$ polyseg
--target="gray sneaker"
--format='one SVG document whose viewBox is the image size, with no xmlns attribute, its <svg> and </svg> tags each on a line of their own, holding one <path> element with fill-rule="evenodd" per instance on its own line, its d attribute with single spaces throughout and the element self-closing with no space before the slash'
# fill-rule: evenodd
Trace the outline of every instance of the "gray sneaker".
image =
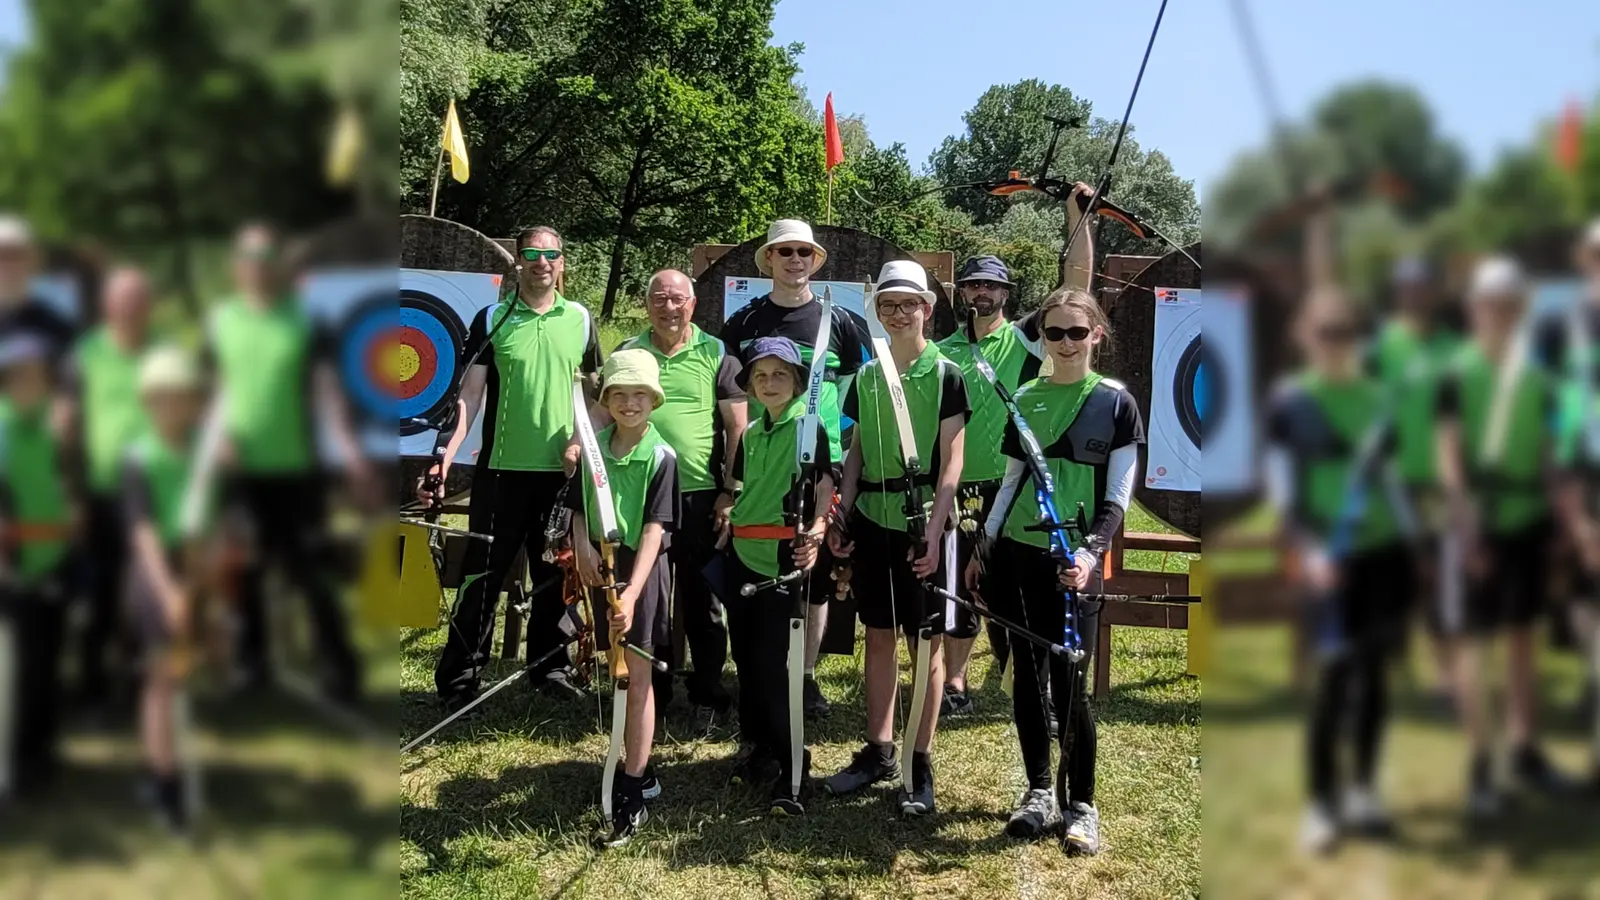
<svg viewBox="0 0 1600 900">
<path fill-rule="evenodd" d="M 1069 806 L 1070 819 L 1064 840 L 1066 849 L 1080 855 L 1093 856 L 1099 853 L 1100 841 L 1098 834 L 1098 811 L 1093 805 L 1075 801 Z"/>
<path fill-rule="evenodd" d="M 899 766 L 894 757 L 892 744 L 886 762 L 873 744 L 869 742 L 853 755 L 851 763 L 842 771 L 825 779 L 823 783 L 825 790 L 831 795 L 842 795 L 852 793 L 873 784 L 898 780 L 900 776 Z"/>
<path fill-rule="evenodd" d="M 934 795 L 934 781 L 931 763 L 927 759 L 919 754 L 914 756 L 913 767 L 912 791 L 908 794 L 902 792 L 900 804 L 902 815 L 913 817 L 933 814 L 936 810 Z"/>
<path fill-rule="evenodd" d="M 1005 831 L 1010 837 L 1023 839 L 1036 837 L 1060 822 L 1060 816 L 1052 791 L 1048 789 L 1032 789 L 1025 793 L 1008 821 Z"/>
</svg>

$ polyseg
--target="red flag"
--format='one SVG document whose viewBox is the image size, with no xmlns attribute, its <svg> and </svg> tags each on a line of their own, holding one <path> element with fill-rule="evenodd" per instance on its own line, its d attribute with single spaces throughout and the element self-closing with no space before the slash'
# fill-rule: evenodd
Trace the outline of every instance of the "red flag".
<svg viewBox="0 0 1600 900">
<path fill-rule="evenodd" d="M 1582 111 L 1577 99 L 1570 99 L 1564 112 L 1556 142 L 1556 158 L 1559 165 L 1569 173 L 1575 173 L 1580 165 L 1583 124 Z"/>
<path fill-rule="evenodd" d="M 826 169 L 830 171 L 835 166 L 844 160 L 844 154 L 841 138 L 836 121 L 830 92 L 827 96 L 825 106 L 825 127 Z"/>
</svg>

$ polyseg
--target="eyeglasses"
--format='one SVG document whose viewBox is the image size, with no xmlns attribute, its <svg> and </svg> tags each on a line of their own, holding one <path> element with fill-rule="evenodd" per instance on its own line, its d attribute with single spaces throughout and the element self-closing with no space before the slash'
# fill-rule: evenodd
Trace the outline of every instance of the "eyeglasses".
<svg viewBox="0 0 1600 900">
<path fill-rule="evenodd" d="M 562 258 L 564 252 L 559 249 L 543 249 L 531 247 L 524 247 L 520 249 L 520 257 L 526 261 L 536 261 L 542 258 L 552 262 Z"/>
<path fill-rule="evenodd" d="M 649 295 L 648 300 L 651 306 L 662 307 L 679 307 L 686 306 L 695 299 L 692 295 L 680 296 L 669 294 L 655 293 Z"/>
<path fill-rule="evenodd" d="M 879 318 L 901 314 L 911 315 L 923 306 L 922 300 L 907 300 L 904 301 L 877 302 L 876 307 Z"/>
<path fill-rule="evenodd" d="M 1091 328 L 1084 326 L 1073 326 L 1064 328 L 1053 326 L 1047 326 L 1042 329 L 1042 333 L 1047 340 L 1054 342 L 1061 342 L 1065 340 L 1082 341 L 1091 335 Z"/>
<path fill-rule="evenodd" d="M 967 288 L 978 290 L 997 291 L 1006 289 L 1007 286 L 998 282 L 983 280 L 968 281 L 961 282 L 960 287 Z"/>
<path fill-rule="evenodd" d="M 786 258 L 793 256 L 797 256 L 803 259 L 811 258 L 815 249 L 809 246 L 795 247 L 786 247 L 781 247 L 775 248 L 775 252 L 780 256 Z"/>
</svg>

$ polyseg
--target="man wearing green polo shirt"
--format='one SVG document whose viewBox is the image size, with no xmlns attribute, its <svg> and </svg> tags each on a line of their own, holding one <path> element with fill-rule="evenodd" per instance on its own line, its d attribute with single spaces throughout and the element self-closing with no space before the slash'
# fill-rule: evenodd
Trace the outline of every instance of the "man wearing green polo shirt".
<svg viewBox="0 0 1600 900">
<path fill-rule="evenodd" d="M 519 234 L 516 293 L 480 313 L 472 324 L 464 356 L 480 360 L 465 373 L 460 393 L 464 422 L 472 423 L 483 409 L 482 437 L 469 504 L 469 529 L 494 536 L 494 543 L 470 542 L 446 643 L 435 673 L 436 688 L 450 713 L 473 701 L 478 691 L 481 671 L 488 661 L 499 590 L 524 544 L 535 585 L 549 585 L 530 598 L 527 658 L 536 660 L 563 642 L 559 626 L 565 610 L 558 567 L 543 560 L 545 525 L 566 481 L 564 466 L 573 431 L 572 380 L 577 370 L 594 379 L 602 365 L 597 329 L 588 309 L 563 297 L 556 288 L 564 269 L 562 238 L 552 227 L 535 226 Z M 567 667 L 558 659 L 531 673 L 534 684 L 569 687 Z"/>
<path fill-rule="evenodd" d="M 138 390 L 139 362 L 147 347 L 151 300 L 148 280 L 141 270 L 127 266 L 114 269 L 106 278 L 101 300 L 101 323 L 77 341 L 65 364 L 63 396 L 76 445 L 74 455 L 80 457 L 85 491 L 86 533 L 84 537 L 88 558 L 90 617 L 81 635 L 77 691 L 80 701 L 92 709 L 104 703 L 109 689 L 104 659 L 119 622 L 119 599 L 127 546 L 120 514 L 120 478 L 122 458 L 146 425 Z"/>
<path fill-rule="evenodd" d="M 1438 531 L 1442 525 L 1436 464 L 1435 405 L 1438 383 L 1463 344 L 1459 332 L 1444 325 L 1430 267 L 1420 257 L 1404 257 L 1396 264 L 1392 277 L 1395 308 L 1369 348 L 1368 373 L 1380 380 L 1395 407 L 1397 466 L 1413 507 L 1423 513 L 1428 538 L 1418 543 L 1420 584 L 1433 588 L 1419 605 L 1434 647 L 1441 697 L 1448 696 L 1452 642 L 1437 590 L 1454 588 L 1455 579 L 1437 579 Z"/>
<path fill-rule="evenodd" d="M 665 403 L 650 419 L 676 453 L 683 514 L 668 551 L 674 571 L 674 601 L 682 611 L 685 634 L 695 667 L 686 680 L 689 699 L 703 725 L 730 709 L 732 697 L 721 682 L 729 645 L 724 609 L 702 573 L 715 554 L 719 532 L 724 530 L 728 512 L 717 508 L 716 499 L 724 490 L 732 497 L 736 483 L 730 473 L 747 420 L 746 393 L 735 380 L 741 368 L 737 358 L 727 353 L 721 341 L 692 324 L 696 300 L 693 281 L 681 271 L 665 270 L 654 274 L 646 290 L 650 327 L 616 349 L 644 349 L 657 359 Z M 657 704 L 665 709 L 672 695 L 657 683 Z M 671 663 L 669 647 L 657 647 L 657 655 Z"/>
<path fill-rule="evenodd" d="M 206 325 L 206 363 L 215 368 L 225 436 L 222 460 L 230 471 L 223 494 L 249 518 L 256 551 L 240 576 L 238 600 L 241 619 L 237 657 L 244 687 L 262 686 L 269 675 L 264 565 L 274 563 L 307 601 L 314 630 L 320 682 L 330 701 L 352 703 L 360 690 L 360 676 L 327 550 L 326 482 L 320 467 L 316 425 L 322 422 L 346 467 L 347 480 L 365 495 L 373 491 L 370 469 L 356 442 L 331 359 L 333 335 L 315 324 L 295 296 L 277 233 L 265 225 L 249 225 L 240 230 L 234 249 L 233 272 L 239 293 L 214 305 Z"/>
<path fill-rule="evenodd" d="M 977 369 L 967 327 L 963 327 L 937 345 L 943 354 L 962 369 L 971 409 L 958 510 L 963 522 L 957 534 L 957 571 L 964 571 L 975 549 L 975 531 L 983 527 L 1007 467 L 999 448 L 1009 416 L 995 389 Z M 958 288 L 972 318 L 980 351 L 1008 393 L 1039 376 L 1043 351 L 1035 315 L 1014 323 L 1004 315 L 1013 287 L 1006 264 L 993 255 L 968 259 L 957 277 Z M 973 703 L 966 690 L 966 667 L 978 630 L 978 617 L 964 607 L 956 607 L 954 628 L 944 637 L 945 675 L 941 715 L 962 715 L 972 711 Z M 1003 660 L 1006 635 L 1002 628 L 989 627 L 990 643 Z M 971 599 L 969 591 L 958 581 L 958 590 Z"/>
</svg>

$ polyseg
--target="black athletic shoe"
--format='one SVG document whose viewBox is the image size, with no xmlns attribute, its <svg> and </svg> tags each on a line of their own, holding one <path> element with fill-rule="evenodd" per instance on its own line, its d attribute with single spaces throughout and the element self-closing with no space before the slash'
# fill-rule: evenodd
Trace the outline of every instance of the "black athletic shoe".
<svg viewBox="0 0 1600 900">
<path fill-rule="evenodd" d="M 577 683 L 575 671 L 568 667 L 560 667 L 546 672 L 542 679 L 535 680 L 534 687 L 539 690 L 560 695 L 582 697 L 587 696 L 585 692 Z"/>
<path fill-rule="evenodd" d="M 869 742 L 853 754 L 851 763 L 842 771 L 825 779 L 823 783 L 828 793 L 835 795 L 849 794 L 873 784 L 894 781 L 900 778 L 900 769 L 894 755 L 894 745 L 890 743 L 880 745 Z"/>
<path fill-rule="evenodd" d="M 921 753 L 913 753 L 913 766 L 912 789 L 909 794 L 902 794 L 900 806 L 902 815 L 909 816 L 932 815 L 936 810 L 934 795 L 934 779 L 930 755 Z"/>
<path fill-rule="evenodd" d="M 453 715 L 474 702 L 477 698 L 477 692 L 461 692 L 442 698 L 443 711 L 446 717 Z M 481 711 L 481 706 L 463 715 L 458 721 L 470 720 L 478 716 Z"/>
<path fill-rule="evenodd" d="M 1523 788 L 1545 794 L 1559 794 L 1569 792 L 1572 788 L 1571 780 L 1552 765 L 1541 749 L 1531 745 L 1525 745 L 1514 750 L 1512 761 L 1512 773 L 1517 783 Z"/>
<path fill-rule="evenodd" d="M 780 772 L 774 781 L 769 806 L 769 815 L 781 817 L 797 817 L 805 814 L 804 797 L 809 791 L 811 752 L 807 749 L 803 754 L 799 794 L 792 793 L 792 780 L 789 773 Z"/>
<path fill-rule="evenodd" d="M 616 780 L 617 797 L 614 802 L 610 835 L 601 840 L 605 848 L 619 848 L 627 845 L 642 826 L 648 821 L 649 815 L 641 789 L 642 780 L 629 777 L 624 773 L 618 773 Z"/>
<path fill-rule="evenodd" d="M 780 762 L 772 756 L 768 749 L 746 744 L 735 758 L 734 768 L 729 777 L 729 785 L 764 785 L 776 778 L 781 768 Z"/>
<path fill-rule="evenodd" d="M 831 706 L 820 690 L 814 676 L 804 676 L 803 687 L 803 710 L 805 718 L 809 720 L 814 720 L 828 717 L 831 712 Z"/>
<path fill-rule="evenodd" d="M 955 690 L 951 685 L 945 684 L 940 713 L 941 717 L 962 716 L 970 714 L 974 710 L 975 704 L 966 691 Z"/>
</svg>

